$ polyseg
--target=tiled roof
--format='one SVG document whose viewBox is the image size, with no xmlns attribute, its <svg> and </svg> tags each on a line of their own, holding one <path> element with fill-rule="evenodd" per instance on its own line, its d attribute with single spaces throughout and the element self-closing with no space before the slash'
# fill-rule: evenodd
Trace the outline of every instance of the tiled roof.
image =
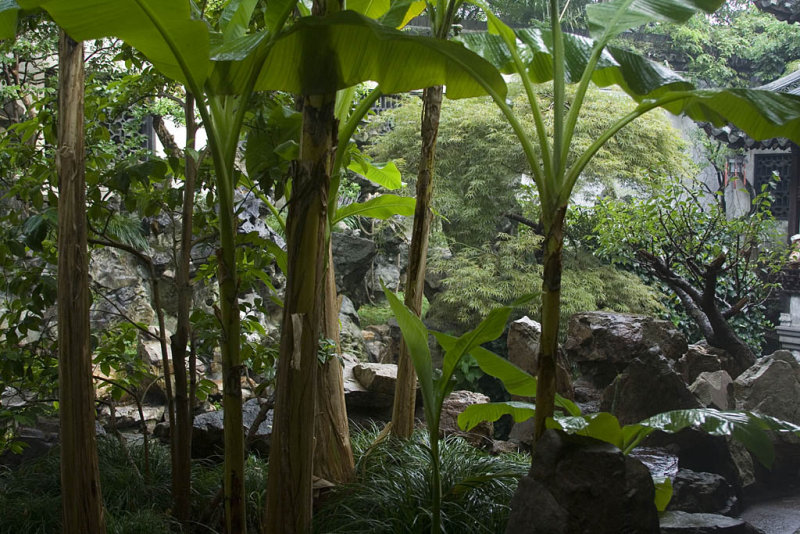
<svg viewBox="0 0 800 534">
<path fill-rule="evenodd" d="M 757 8 L 773 15 L 779 20 L 794 23 L 800 21 L 800 2 L 796 0 L 753 0 Z"/>
</svg>

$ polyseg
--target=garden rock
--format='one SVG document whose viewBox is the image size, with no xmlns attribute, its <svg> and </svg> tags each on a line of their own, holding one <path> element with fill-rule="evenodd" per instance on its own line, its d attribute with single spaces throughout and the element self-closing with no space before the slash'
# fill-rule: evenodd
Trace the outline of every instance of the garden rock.
<svg viewBox="0 0 800 534">
<path fill-rule="evenodd" d="M 571 435 L 555 430 L 547 430 L 537 444 L 530 473 L 522 479 L 511 503 L 511 511 L 506 534 L 652 534 L 658 532 L 658 517 L 654 502 L 654 486 L 648 469 L 638 460 L 624 455 L 613 445 L 583 436 Z"/>
<path fill-rule="evenodd" d="M 400 332 L 399 327 L 393 328 L 390 324 L 384 325 L 371 325 L 361 332 L 367 357 L 370 362 L 379 363 L 397 363 L 400 347 Z"/>
<path fill-rule="evenodd" d="M 508 360 L 534 376 L 538 375 L 538 359 L 541 335 L 541 325 L 527 316 L 511 323 L 507 337 Z M 561 350 L 559 350 L 556 374 L 556 389 L 559 394 L 570 399 L 575 398 L 568 364 Z"/>
<path fill-rule="evenodd" d="M 340 340 L 341 351 L 359 355 L 364 354 L 364 342 L 360 325 L 360 320 L 353 303 L 350 299 L 343 295 L 341 297 L 341 305 L 338 313 L 340 328 L 339 330 Z"/>
<path fill-rule="evenodd" d="M 99 331 L 106 329 L 111 323 L 118 320 L 120 311 L 124 311 L 127 318 L 134 322 L 142 324 L 151 324 L 155 318 L 155 313 L 151 304 L 151 294 L 148 275 L 141 263 L 128 253 L 109 247 L 100 247 L 92 253 L 90 260 L 90 274 L 93 285 L 107 298 L 96 299 L 91 308 L 92 329 Z"/>
<path fill-rule="evenodd" d="M 573 315 L 569 321 L 567 339 L 564 347 L 568 361 L 577 365 L 583 376 L 599 387 L 605 387 L 636 358 L 648 358 L 653 348 L 658 347 L 661 354 L 671 361 L 679 359 L 687 350 L 686 338 L 669 322 L 642 315 L 636 315 L 605 312 L 581 312 Z"/>
<path fill-rule="evenodd" d="M 351 299 L 356 309 L 367 301 L 367 295 L 364 280 L 370 268 L 372 261 L 377 252 L 374 241 L 355 236 L 341 233 L 331 233 L 331 244 L 334 261 L 337 290 Z"/>
<path fill-rule="evenodd" d="M 216 411 L 207 412 L 194 417 L 192 433 L 192 456 L 198 458 L 223 454 L 224 445 L 223 424 L 224 408 Z M 273 412 L 270 408 L 265 419 L 259 426 L 250 447 L 263 454 L 268 454 L 272 428 Z M 246 436 L 248 434 L 260 410 L 261 399 L 251 399 L 243 403 L 243 428 Z"/>
<path fill-rule="evenodd" d="M 679 511 L 669 511 L 662 514 L 660 521 L 660 534 L 765 534 L 761 530 L 740 519 L 733 518 L 718 514 L 700 513 L 691 513 Z"/>
<path fill-rule="evenodd" d="M 773 354 L 760 359 L 735 380 L 734 387 L 737 409 L 754 411 L 788 421 L 800 425 L 800 365 L 790 351 L 780 350 Z"/>
<path fill-rule="evenodd" d="M 391 406 L 393 402 L 396 381 L 397 379 L 397 366 L 393 364 L 365 363 L 358 362 L 352 368 L 352 373 L 355 378 L 368 394 L 359 404 L 364 407 L 373 407 L 378 408 Z"/>
<path fill-rule="evenodd" d="M 702 372 L 713 372 L 725 369 L 731 372 L 727 366 L 723 368 L 723 362 L 730 363 L 730 357 L 726 351 L 709 346 L 706 342 L 702 342 L 695 344 L 689 345 L 687 351 L 677 362 L 675 367 L 689 385 L 693 383 Z"/>
<path fill-rule="evenodd" d="M 734 516 L 741 514 L 741 506 L 735 490 L 723 476 L 714 473 L 698 472 L 687 469 L 680 469 L 673 482 L 673 496 L 667 509 L 693 513 L 710 513 Z"/>
<path fill-rule="evenodd" d="M 608 411 L 616 415 L 621 424 L 631 424 L 660 413 L 672 410 L 698 408 L 702 405 L 688 389 L 684 381 L 671 367 L 666 359 L 659 355 L 657 347 L 647 358 L 637 358 L 630 362 L 625 371 L 614 380 L 604 392 L 601 407 L 601 411 Z"/>
<path fill-rule="evenodd" d="M 719 474 L 734 486 L 737 492 L 742 488 L 752 485 L 755 481 L 755 469 L 752 457 L 745 447 L 738 441 L 722 436 L 714 436 L 698 430 L 688 428 L 676 433 L 665 433 L 657 431 L 646 439 L 647 446 L 664 447 L 674 452 L 678 457 L 680 467 L 700 472 L 707 472 Z"/>
<path fill-rule="evenodd" d="M 482 447 L 487 446 L 491 447 L 494 430 L 492 423 L 484 421 L 474 428 L 467 432 L 461 430 L 458 424 L 458 416 L 469 406 L 476 404 L 484 404 L 490 402 L 490 398 L 482 393 L 461 390 L 452 392 L 443 402 L 440 420 L 440 436 L 454 435 L 461 436 L 474 446 Z"/>
<path fill-rule="evenodd" d="M 695 395 L 703 406 L 713 408 L 724 411 L 731 410 L 735 408 L 733 381 L 728 373 L 723 370 L 711 372 L 702 372 L 693 383 L 689 386 L 689 390 Z"/>
</svg>

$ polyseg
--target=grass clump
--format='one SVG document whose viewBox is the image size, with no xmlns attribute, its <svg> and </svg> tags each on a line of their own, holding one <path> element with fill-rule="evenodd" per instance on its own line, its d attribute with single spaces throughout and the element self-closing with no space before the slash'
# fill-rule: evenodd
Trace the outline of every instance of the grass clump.
<svg viewBox="0 0 800 534">
<path fill-rule="evenodd" d="M 319 534 L 340 533 L 426 533 L 430 531 L 431 497 L 429 444 L 425 433 L 419 430 L 408 442 L 389 438 L 373 446 L 380 433 L 374 428 L 356 434 L 353 439 L 354 452 L 357 458 L 357 482 L 337 488 L 325 501 L 315 516 L 315 532 Z M 443 499 L 442 508 L 443 531 L 470 534 L 504 532 L 509 510 L 509 504 L 519 479 L 529 469 L 529 458 L 523 455 L 491 456 L 473 447 L 460 438 L 443 439 L 440 446 Z"/>
<path fill-rule="evenodd" d="M 108 534 L 199 533 L 216 533 L 221 531 L 222 503 L 219 493 L 222 479 L 222 463 L 206 460 L 194 461 L 192 470 L 193 504 L 192 522 L 185 528 L 171 517 L 171 468 L 169 447 L 152 441 L 149 448 L 149 472 L 145 467 L 143 446 L 138 443 L 122 444 L 115 439 L 99 438 L 97 443 L 101 482 Z M 60 461 L 58 449 L 54 448 L 45 456 L 25 463 L 13 470 L 0 468 L 0 534 L 56 534 L 61 532 Z M 259 532 L 266 483 L 267 461 L 251 455 L 245 464 L 245 484 L 248 494 L 248 528 L 253 532 Z"/>
<path fill-rule="evenodd" d="M 362 329 L 372 325 L 382 325 L 387 323 L 394 315 L 389 305 L 388 301 L 384 300 L 376 304 L 363 304 L 357 311 L 359 318 L 359 324 Z M 425 316 L 430 306 L 428 299 L 423 296 L 422 311 L 422 316 Z M 398 296 L 402 301 L 404 293 L 399 291 Z"/>
</svg>

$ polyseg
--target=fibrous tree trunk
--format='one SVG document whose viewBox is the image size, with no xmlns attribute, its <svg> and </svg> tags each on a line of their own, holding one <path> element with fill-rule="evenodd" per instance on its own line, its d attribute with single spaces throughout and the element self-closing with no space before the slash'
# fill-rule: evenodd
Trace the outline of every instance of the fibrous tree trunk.
<svg viewBox="0 0 800 534">
<path fill-rule="evenodd" d="M 566 205 L 555 210 L 555 214 L 552 220 L 542 221 L 545 234 L 543 265 L 542 302 L 542 330 L 538 363 L 538 381 L 534 427 L 534 441 L 538 441 L 546 429 L 546 419 L 554 415 L 554 403 L 556 391 L 556 372 L 558 349 L 558 337 L 560 314 L 563 241 Z"/>
<path fill-rule="evenodd" d="M 60 434 L 61 446 L 61 486 L 63 518 L 62 531 L 66 534 L 93 534 L 105 532 L 96 443 L 94 396 L 91 366 L 89 319 L 89 297 L 84 148 L 84 72 L 83 43 L 76 43 L 61 30 L 59 41 L 59 88 L 57 168 L 59 184 L 58 231 L 58 302 Z"/>
<path fill-rule="evenodd" d="M 193 292 L 189 273 L 191 257 L 194 196 L 197 173 L 197 163 L 193 156 L 197 126 L 194 119 L 194 97 L 188 92 L 185 105 L 186 129 L 185 171 L 181 223 L 181 238 L 176 277 L 177 294 L 178 298 L 176 331 L 171 340 L 172 355 L 175 378 L 175 420 L 171 428 L 174 434 L 175 452 L 173 456 L 173 478 L 172 482 L 173 502 L 173 514 L 180 522 L 185 522 L 189 519 L 191 503 L 191 440 L 192 424 L 191 397 L 187 380 L 186 355 L 191 332 L 190 317 Z"/>
<path fill-rule="evenodd" d="M 422 141 L 421 157 L 416 186 L 416 203 L 409 255 L 407 281 L 404 298 L 405 305 L 419 316 L 421 312 L 423 299 L 428 246 L 432 216 L 431 204 L 433 189 L 433 178 L 436 144 L 438 133 L 443 93 L 443 86 L 435 86 L 426 89 L 423 94 L 423 104 L 421 133 Z M 406 439 L 413 433 L 416 396 L 416 373 L 406 346 L 403 340 L 400 351 L 394 402 L 393 406 L 391 431 L 395 436 Z"/>
<path fill-rule="evenodd" d="M 335 94 L 305 96 L 303 100 L 303 122 L 299 158 L 297 162 L 287 220 L 287 241 L 288 267 L 280 348 L 276 380 L 276 396 L 270 457 L 267 495 L 263 527 L 264 533 L 306 533 L 311 527 L 314 442 L 313 432 L 316 407 L 319 334 L 321 326 L 325 263 L 327 252 L 327 209 L 333 148 L 336 144 Z"/>
<path fill-rule="evenodd" d="M 322 365 L 317 376 L 317 411 L 315 419 L 315 436 L 314 475 L 334 483 L 347 483 L 354 477 L 354 459 L 350 441 L 348 420 L 344 394 L 343 375 L 339 329 L 339 310 L 341 306 L 341 297 L 337 296 L 331 243 L 328 239 L 322 314 L 322 336 L 334 342 L 337 355 L 330 355 Z"/>
</svg>

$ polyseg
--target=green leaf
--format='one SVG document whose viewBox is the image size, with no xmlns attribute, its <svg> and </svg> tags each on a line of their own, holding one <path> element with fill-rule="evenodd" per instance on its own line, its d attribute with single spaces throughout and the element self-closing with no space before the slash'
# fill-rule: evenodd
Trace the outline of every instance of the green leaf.
<svg viewBox="0 0 800 534">
<path fill-rule="evenodd" d="M 409 216 L 413 215 L 416 203 L 414 198 L 410 197 L 402 197 L 390 194 L 385 194 L 369 200 L 363 203 L 353 203 L 339 208 L 331 219 L 331 225 L 335 224 L 344 219 L 351 216 L 356 216 L 369 217 L 384 220 L 396 215 Z"/>
<path fill-rule="evenodd" d="M 379 164 L 374 163 L 355 148 L 350 154 L 350 162 L 348 169 L 363 176 L 372 182 L 389 190 L 401 189 L 402 185 L 401 175 L 394 162 Z"/>
<path fill-rule="evenodd" d="M 510 415 L 514 418 L 515 422 L 521 422 L 532 418 L 535 414 L 535 407 L 533 404 L 514 401 L 478 404 L 469 405 L 458 417 L 458 425 L 463 430 L 468 431 L 485 421 L 493 422 L 505 415 Z"/>
<path fill-rule="evenodd" d="M 590 414 L 578 417 L 557 417 L 548 426 L 554 428 L 558 428 L 567 432 L 592 437 L 610 443 L 621 449 L 624 449 L 624 438 L 622 429 L 617 418 L 611 414 L 606 412 L 599 412 L 601 413 Z"/>
<path fill-rule="evenodd" d="M 281 271 L 285 276 L 288 272 L 288 253 L 272 241 L 267 241 L 266 244 L 268 251 L 273 255 L 278 266 Z"/>
<path fill-rule="evenodd" d="M 432 363 L 428 343 L 428 331 L 420 319 L 403 304 L 397 296 L 383 285 L 383 289 L 399 325 L 410 356 L 418 377 L 429 425 L 435 420 L 438 420 L 437 413 L 432 412 L 436 403 Z"/>
<path fill-rule="evenodd" d="M 347 9 L 354 11 L 372 19 L 377 19 L 384 15 L 390 8 L 390 0 L 347 0 Z"/>
<path fill-rule="evenodd" d="M 448 98 L 461 98 L 484 95 L 490 90 L 504 96 L 507 88 L 500 74 L 487 62 L 458 43 L 411 35 L 387 27 L 352 11 L 344 11 L 325 17 L 303 17 L 275 41 L 264 63 L 256 65 L 258 55 L 250 50 L 247 55 L 225 65 L 218 65 L 212 77 L 212 90 L 219 94 L 238 94 L 255 68 L 260 72 L 255 90 L 281 90 L 302 94 L 319 94 L 330 93 L 369 80 L 379 83 L 384 93 L 399 93 L 435 85 L 446 85 Z"/>
<path fill-rule="evenodd" d="M 166 76 L 191 86 L 193 90 L 201 89 L 211 69 L 209 54 L 209 30 L 206 23 L 192 18 L 190 10 L 190 2 L 182 0 L 119 0 L 109 1 L 87 0 L 25 0 L 19 4 L 24 8 L 31 6 L 40 6 L 48 11 L 56 23 L 67 31 L 73 39 L 80 41 L 115 36 L 123 40 L 141 52 Z"/>
<path fill-rule="evenodd" d="M 0 0 L 0 40 L 9 39 L 13 39 L 16 35 L 19 6 L 14 0 Z"/>
<path fill-rule="evenodd" d="M 697 121 L 710 122 L 719 127 L 729 121 L 745 132 L 754 139 L 760 140 L 778 137 L 787 137 L 796 143 L 800 143 L 800 96 L 786 93 L 776 93 L 768 91 L 751 89 L 720 89 L 718 90 L 701 90 L 664 94 L 659 100 L 665 103 L 662 107 L 675 114 L 685 114 Z"/>
<path fill-rule="evenodd" d="M 258 0 L 230 0 L 221 13 L 219 25 L 225 40 L 235 39 L 244 36 L 247 32 L 252 14 Z"/>
<path fill-rule="evenodd" d="M 709 14 L 715 12 L 726 0 L 613 0 L 609 2 L 591 4 L 587 6 L 586 11 L 590 32 L 594 36 L 601 34 L 614 36 L 628 29 L 644 25 L 652 22 L 675 23 L 684 23 L 695 14 L 701 11 Z"/>
<path fill-rule="evenodd" d="M 513 308 L 507 307 L 500 307 L 494 309 L 474 328 L 456 339 L 454 343 L 448 343 L 448 347 L 443 346 L 446 350 L 443 363 L 443 378 L 442 383 L 446 384 L 450 379 L 458 363 L 463 356 L 484 343 L 497 339 L 503 332 L 511 312 Z"/>
<path fill-rule="evenodd" d="M 394 28 L 400 29 L 404 27 L 414 18 L 420 15 L 426 9 L 427 5 L 426 0 L 399 0 L 392 3 L 390 8 L 380 19 L 381 24 Z"/>
<path fill-rule="evenodd" d="M 693 89 L 692 85 L 677 74 L 655 62 L 618 48 L 610 47 L 602 54 L 591 78 L 597 86 L 604 87 L 616 84 L 636 100 L 663 94 L 671 90 Z M 543 83 L 553 80 L 553 61 L 554 45 L 551 31 L 536 29 L 518 29 L 516 33 L 517 47 L 526 67 L 526 73 L 534 83 Z M 515 68 L 506 44 L 499 36 L 486 33 L 470 33 L 460 37 L 467 47 L 484 57 L 504 73 L 516 73 Z M 564 34 L 565 79 L 567 83 L 578 83 L 588 65 L 595 42 L 588 38 L 570 34 Z"/>
<path fill-rule="evenodd" d="M 267 2 L 264 18 L 266 27 L 270 32 L 274 33 L 281 29 L 282 22 L 286 19 L 288 13 L 292 11 L 296 5 L 302 12 L 304 7 L 303 2 L 298 3 L 298 0 L 271 0 Z"/>
<path fill-rule="evenodd" d="M 654 477 L 655 495 L 655 503 L 658 513 L 665 511 L 673 495 L 673 488 L 671 480 L 669 477 Z"/>
<path fill-rule="evenodd" d="M 500 380 L 508 392 L 518 396 L 535 398 L 537 389 L 537 379 L 525 371 L 509 361 L 482 347 L 478 346 L 471 349 L 469 353 L 476 361 L 478 365 L 483 372 Z M 577 416 L 581 414 L 580 409 L 572 401 L 556 394 L 555 404 L 563 409 L 572 416 Z M 457 338 L 440 332 L 432 332 L 441 346 L 447 351 L 455 345 Z"/>
</svg>

